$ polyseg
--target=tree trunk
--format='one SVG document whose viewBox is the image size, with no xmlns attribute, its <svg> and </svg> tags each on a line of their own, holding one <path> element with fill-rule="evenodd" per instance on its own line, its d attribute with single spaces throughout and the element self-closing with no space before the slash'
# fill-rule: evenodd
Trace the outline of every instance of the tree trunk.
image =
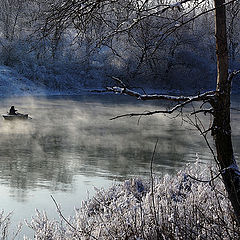
<svg viewBox="0 0 240 240">
<path fill-rule="evenodd" d="M 212 133 L 215 142 L 217 154 L 217 158 L 225 186 L 239 224 L 240 222 L 240 174 L 235 160 L 233 151 L 231 135 L 230 114 L 230 104 L 231 86 L 231 82 L 228 78 L 228 50 L 226 28 L 226 19 L 225 0 L 214 0 L 216 9 L 215 12 L 215 24 L 216 44 L 217 66 L 217 91 L 215 100 L 212 104 L 214 109 L 214 119 Z"/>
</svg>

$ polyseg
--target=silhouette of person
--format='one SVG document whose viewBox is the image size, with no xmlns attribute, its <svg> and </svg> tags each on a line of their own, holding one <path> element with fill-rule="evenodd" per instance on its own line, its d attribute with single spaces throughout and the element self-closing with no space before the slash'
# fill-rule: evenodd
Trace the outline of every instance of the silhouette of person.
<svg viewBox="0 0 240 240">
<path fill-rule="evenodd" d="M 11 106 L 10 111 L 9 109 L 9 114 L 12 115 L 16 115 L 16 111 L 18 111 L 13 107 L 15 106 Z"/>
</svg>

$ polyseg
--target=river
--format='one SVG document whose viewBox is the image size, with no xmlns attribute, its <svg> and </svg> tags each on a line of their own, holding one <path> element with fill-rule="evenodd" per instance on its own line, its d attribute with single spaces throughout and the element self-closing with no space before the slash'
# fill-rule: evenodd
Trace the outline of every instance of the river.
<svg viewBox="0 0 240 240">
<path fill-rule="evenodd" d="M 195 162 L 197 155 L 202 163 L 213 163 L 213 158 L 203 139 L 195 128 L 184 121 L 188 118 L 159 115 L 155 115 L 151 117 L 131 118 L 127 117 L 109 121 L 110 118 L 120 114 L 160 109 L 166 107 L 157 102 L 142 102 L 128 97 L 112 95 L 85 95 L 80 96 L 25 97 L 5 98 L 1 99 L 0 112 L 5 114 L 12 104 L 21 112 L 30 114 L 32 119 L 27 121 L 10 121 L 0 120 L 0 127 L 1 134 L 0 143 L 0 208 L 7 212 L 13 211 L 12 221 L 14 226 L 24 219 L 30 220 L 35 213 L 35 209 L 44 210 L 48 213 L 49 217 L 57 217 L 56 209 L 51 199 L 51 194 L 61 206 L 62 212 L 66 217 L 72 214 L 75 206 L 79 208 L 82 200 L 86 199 L 94 194 L 94 188 L 108 187 L 115 183 L 136 176 L 149 177 L 149 167 L 155 143 L 159 139 L 154 159 L 154 173 L 158 175 L 168 173 L 172 174 L 188 163 Z M 232 111 L 233 138 L 237 160 L 240 152 L 240 140 L 239 136 L 240 128 L 238 111 Z M 239 104 L 239 98 L 235 97 L 233 101 L 233 107 L 237 108 Z M 31 237 L 31 230 L 24 227 L 22 231 Z M 201 121 L 206 127 L 209 123 L 207 119 Z"/>
</svg>

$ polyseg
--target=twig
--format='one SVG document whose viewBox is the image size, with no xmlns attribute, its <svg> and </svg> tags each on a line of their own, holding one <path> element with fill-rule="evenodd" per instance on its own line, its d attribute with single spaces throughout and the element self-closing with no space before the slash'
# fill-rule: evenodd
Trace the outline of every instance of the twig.
<svg viewBox="0 0 240 240">
<path fill-rule="evenodd" d="M 111 77 L 115 80 L 123 87 L 117 87 L 119 86 L 112 87 L 108 87 L 107 86 L 106 91 L 122 94 L 131 96 L 135 97 L 140 100 L 165 100 L 175 102 L 179 102 L 174 107 L 169 110 L 147 111 L 149 112 L 141 113 L 134 113 L 119 115 L 110 119 L 111 120 L 112 120 L 123 117 L 142 116 L 147 116 L 160 113 L 170 114 L 177 110 L 177 109 L 182 108 L 186 105 L 193 102 L 200 101 L 208 101 L 212 99 L 215 95 L 216 91 L 212 91 L 204 92 L 204 93 L 193 96 L 175 96 L 160 94 L 141 94 L 138 92 L 131 90 L 127 88 L 123 81 L 118 78 L 114 77 Z"/>
<path fill-rule="evenodd" d="M 212 154 L 214 159 L 218 166 L 219 166 L 219 163 L 213 149 L 210 144 L 207 138 L 206 133 L 213 127 L 211 127 L 208 129 L 204 131 L 200 128 L 198 124 L 195 124 L 189 116 L 187 116 L 187 117 L 189 121 L 188 123 L 195 127 L 200 133 L 203 137 L 209 149 Z"/>
<path fill-rule="evenodd" d="M 211 109 L 202 109 L 195 111 L 191 112 L 190 115 L 193 115 L 199 113 L 204 113 L 205 116 L 208 112 L 209 113 L 212 114 L 213 112 L 213 108 L 209 108 Z"/>
<path fill-rule="evenodd" d="M 201 180 L 191 176 L 192 175 L 187 174 L 187 176 L 196 181 L 204 183 L 210 183 L 221 175 L 221 172 L 219 173 L 214 177 L 209 180 Z"/>
<path fill-rule="evenodd" d="M 50 195 L 57 209 L 57 211 L 62 219 L 74 230 L 77 234 L 80 233 L 86 234 L 92 238 L 97 240 L 97 238 L 90 234 L 81 230 L 79 230 L 75 227 L 65 218 L 60 209 L 56 201 L 52 195 Z"/>
<path fill-rule="evenodd" d="M 138 119 L 137 124 L 138 126 L 140 123 L 140 121 L 143 115 L 140 115 Z M 150 111 L 147 110 L 144 111 L 145 113 Z M 109 120 L 114 120 L 112 119 L 111 119 Z"/>
<path fill-rule="evenodd" d="M 62 219 L 73 229 L 76 231 L 78 231 L 64 216 L 61 211 L 56 201 L 52 195 L 50 195 L 57 209 L 57 211 Z"/>
<path fill-rule="evenodd" d="M 109 91 L 105 89 L 102 89 L 98 90 L 100 89 L 96 89 L 94 90 L 89 90 L 89 92 L 103 93 L 108 92 L 109 92 Z"/>
<path fill-rule="evenodd" d="M 228 75 L 228 82 L 231 83 L 233 78 L 240 73 L 240 70 L 236 70 L 232 72 Z"/>
<path fill-rule="evenodd" d="M 177 104 L 172 108 L 168 110 L 162 110 L 150 111 L 143 113 L 132 113 L 120 115 L 114 117 L 109 120 L 114 120 L 118 118 L 126 117 L 141 116 L 149 116 L 151 115 L 163 113 L 164 114 L 170 114 L 179 109 L 179 108 L 183 108 L 186 105 L 193 102 L 197 101 L 201 101 L 204 99 L 208 98 L 212 98 L 214 95 L 211 94 L 214 92 L 207 92 L 197 96 L 189 97 L 182 97 L 184 96 L 176 97 L 168 95 L 145 95 L 139 96 L 141 94 L 131 91 L 132 96 L 136 96 L 136 94 L 138 94 L 139 97 L 138 98 L 142 99 L 142 97 L 150 99 L 152 98 L 159 99 L 163 99 L 171 101 L 183 101 L 183 99 L 185 99 L 183 103 Z M 122 92 L 124 91 L 123 89 Z"/>
<path fill-rule="evenodd" d="M 19 233 L 21 232 L 22 228 L 22 224 L 20 224 L 17 229 L 17 230 L 14 235 L 12 239 L 12 240 L 16 239 Z"/>
<path fill-rule="evenodd" d="M 151 161 L 150 164 L 150 169 L 151 185 L 151 192 L 152 200 L 154 215 L 155 224 L 157 228 L 157 233 L 158 239 L 163 239 L 163 238 L 159 230 L 159 226 L 157 218 L 156 208 L 154 196 L 154 186 L 153 169 L 153 163 L 155 155 L 156 150 L 158 143 L 158 138 L 156 141 L 152 155 Z"/>
<path fill-rule="evenodd" d="M 116 77 L 112 76 L 110 77 L 114 80 L 118 83 L 119 83 L 120 86 L 124 88 L 126 88 L 127 87 L 124 82 L 120 79 Z"/>
<path fill-rule="evenodd" d="M 213 129 L 213 127 L 209 127 L 209 128 L 202 132 L 201 135 L 204 135 L 210 131 L 214 130 Z"/>
<path fill-rule="evenodd" d="M 122 87 L 115 86 L 113 87 L 106 87 L 106 89 L 107 91 L 116 93 L 123 94 L 135 97 L 140 100 L 164 100 L 176 102 L 193 101 L 197 101 L 208 100 L 208 99 L 213 97 L 216 92 L 217 91 L 211 91 L 205 92 L 201 94 L 192 96 L 175 96 L 160 94 L 140 94 L 139 92 L 128 89 L 130 88 Z M 123 81 L 119 79 L 121 82 Z"/>
<path fill-rule="evenodd" d="M 235 108 L 232 107 L 230 108 L 231 110 L 240 111 L 240 109 Z"/>
<path fill-rule="evenodd" d="M 153 163 L 156 150 L 158 143 L 158 138 L 156 141 L 152 155 L 151 161 L 150 164 L 150 174 L 151 180 L 152 186 L 151 184 L 152 188 L 151 191 L 152 189 L 152 196 L 153 194 L 153 189 L 154 185 L 153 180 Z"/>
</svg>

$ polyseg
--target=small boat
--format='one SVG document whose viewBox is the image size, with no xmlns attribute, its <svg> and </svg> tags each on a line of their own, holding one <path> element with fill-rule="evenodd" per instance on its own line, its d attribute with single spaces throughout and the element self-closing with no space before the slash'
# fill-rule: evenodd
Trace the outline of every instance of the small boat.
<svg viewBox="0 0 240 240">
<path fill-rule="evenodd" d="M 6 120 L 11 120 L 9 121 L 14 120 L 26 120 L 31 118 L 27 115 L 29 114 L 24 114 L 18 113 L 16 114 L 2 114 L 2 117 Z"/>
</svg>

